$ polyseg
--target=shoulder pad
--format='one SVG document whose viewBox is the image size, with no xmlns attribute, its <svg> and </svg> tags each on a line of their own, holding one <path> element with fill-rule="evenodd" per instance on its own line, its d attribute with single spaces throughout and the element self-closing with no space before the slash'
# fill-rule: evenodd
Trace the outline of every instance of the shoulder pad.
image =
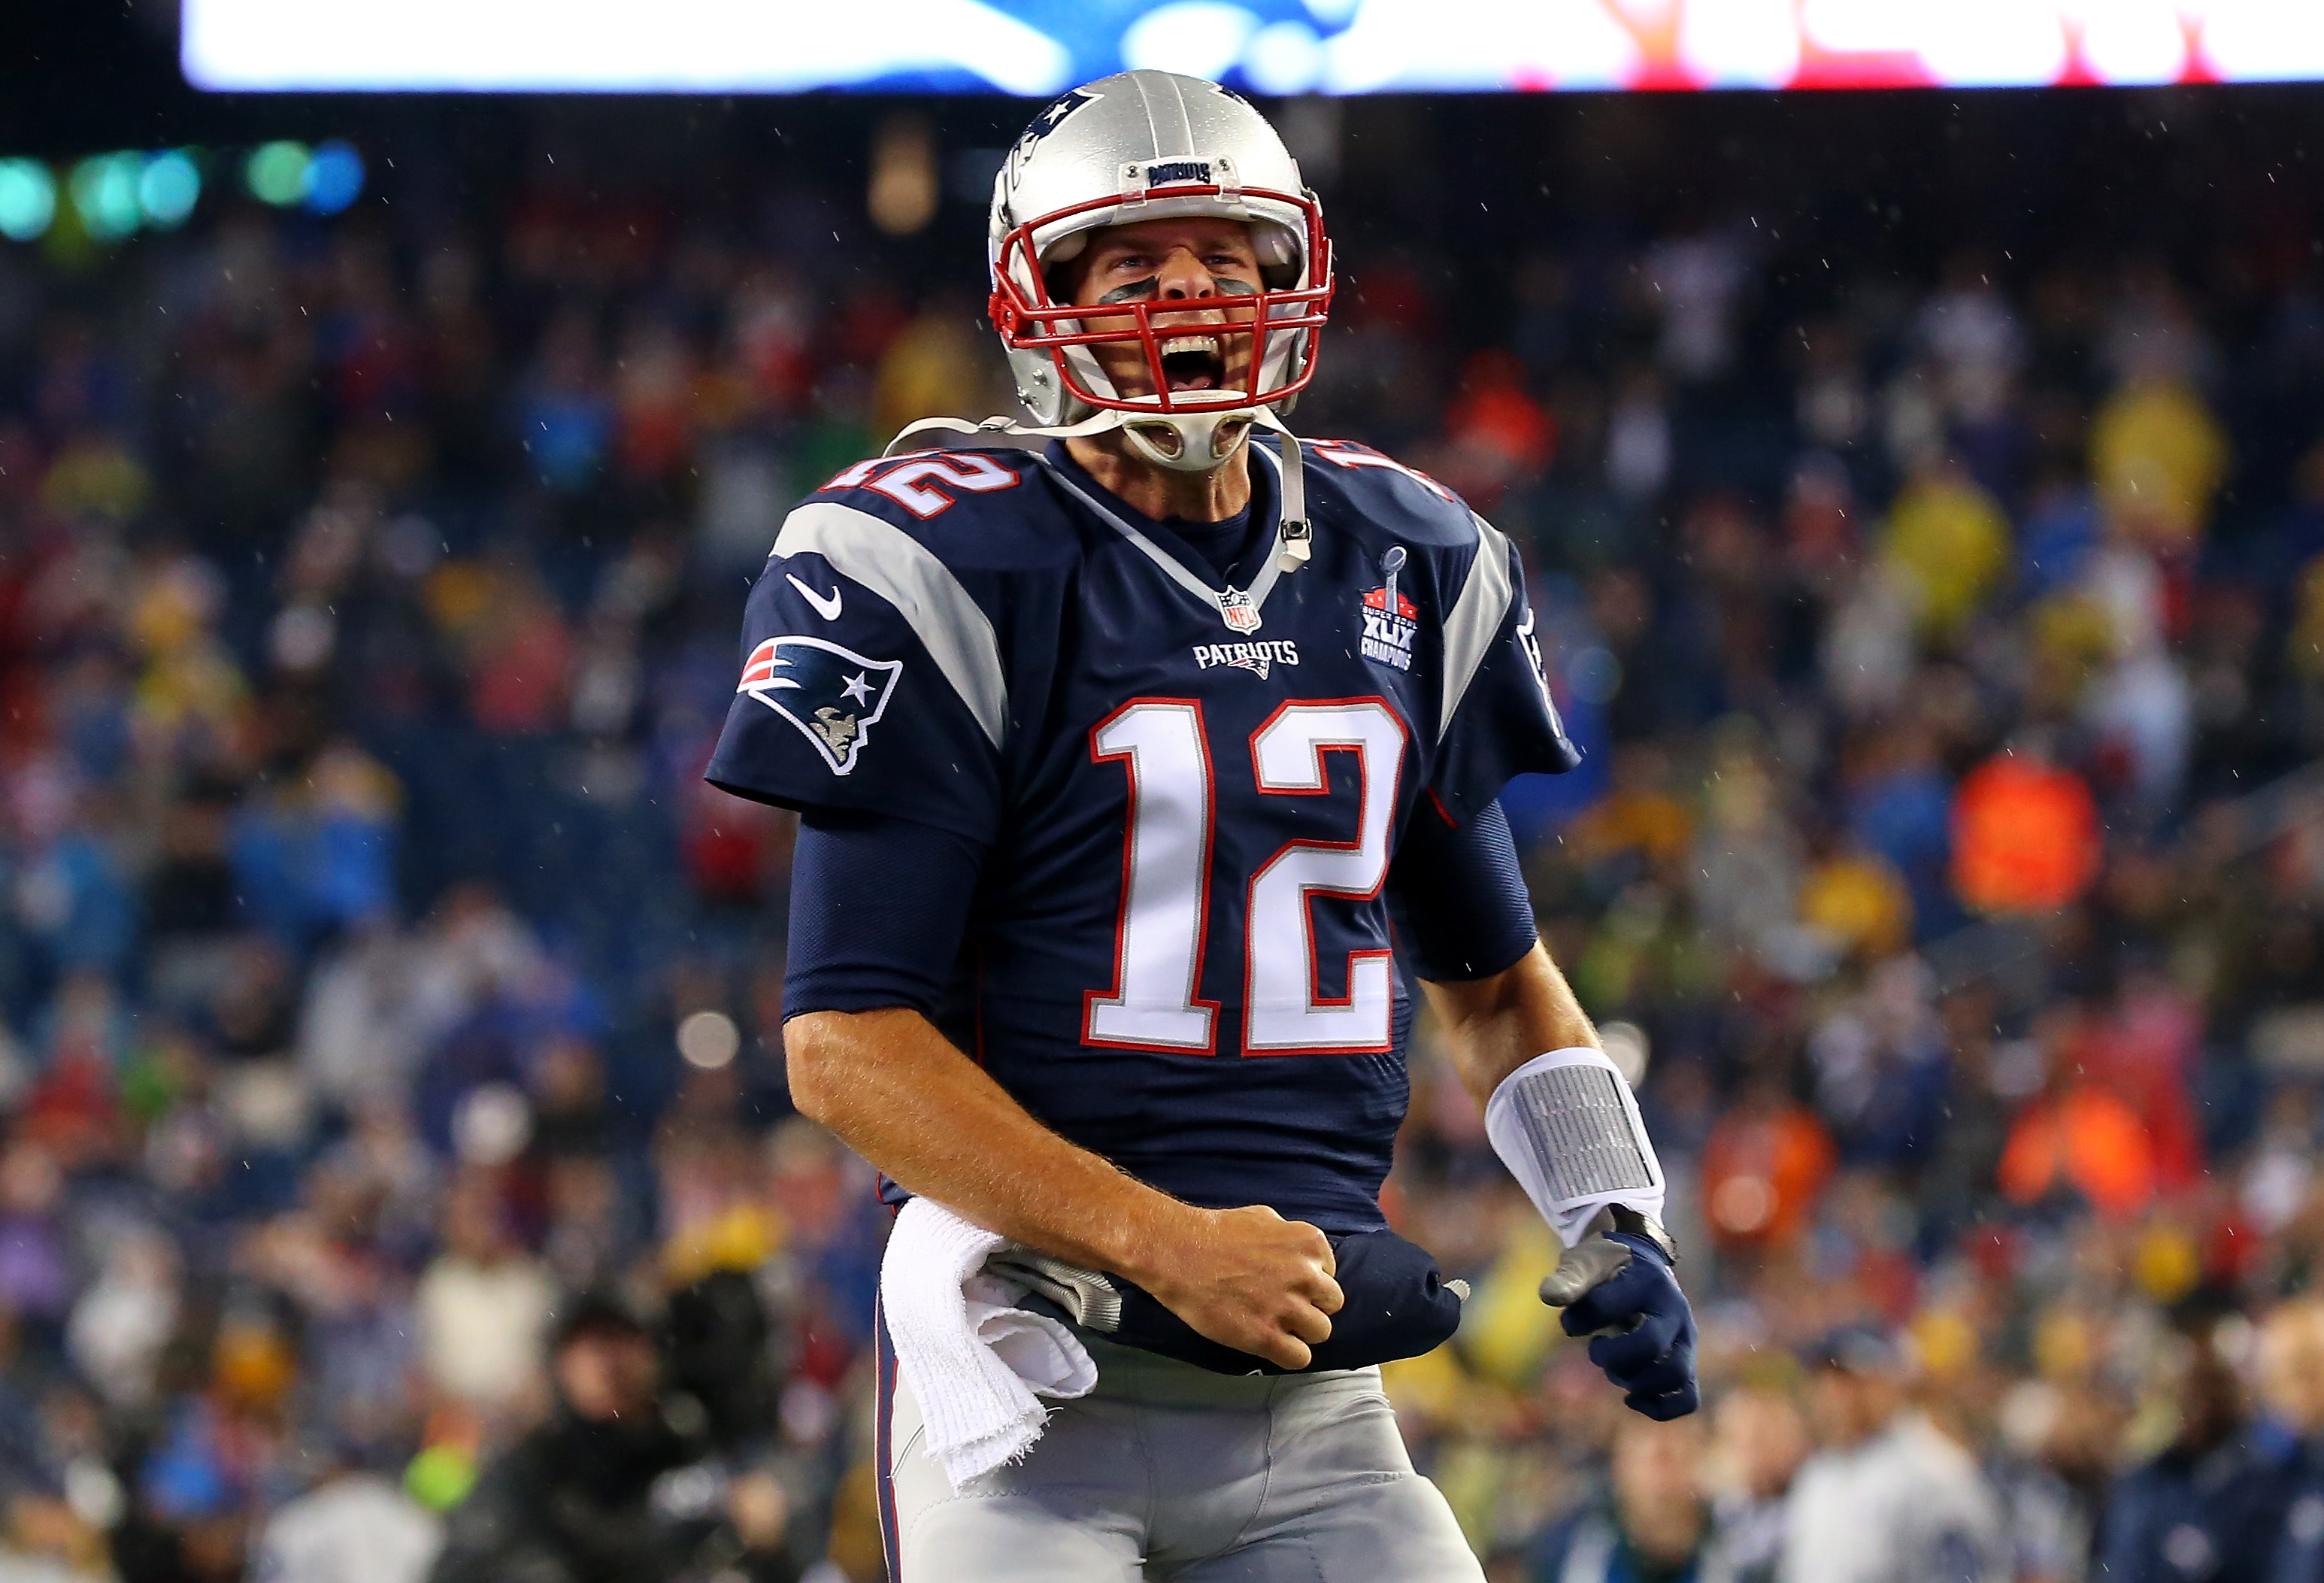
<svg viewBox="0 0 2324 1583">
<path fill-rule="evenodd" d="M 798 511 L 820 505 L 835 505 L 874 516 L 902 531 L 944 560 L 993 565 L 1053 560 L 1061 536 L 1049 530 L 1056 508 L 1046 490 L 1027 486 L 1041 464 L 1033 454 L 1011 449 L 929 449 L 862 461 L 843 470 L 801 503 Z"/>
<path fill-rule="evenodd" d="M 964 503 L 973 506 L 977 498 L 1015 489 L 1038 463 L 1031 454 L 1019 449 L 931 449 L 864 460 L 844 468 L 815 492 L 813 498 L 835 498 L 858 506 L 882 501 L 921 521 L 936 519 Z"/>
<path fill-rule="evenodd" d="M 1362 516 L 1389 527 L 1405 538 L 1464 547 L 1478 542 L 1477 520 L 1468 505 L 1450 488 L 1423 472 L 1359 442 L 1337 440 L 1310 440 L 1302 441 L 1307 459 L 1306 478 L 1314 494 L 1341 499 Z"/>
</svg>

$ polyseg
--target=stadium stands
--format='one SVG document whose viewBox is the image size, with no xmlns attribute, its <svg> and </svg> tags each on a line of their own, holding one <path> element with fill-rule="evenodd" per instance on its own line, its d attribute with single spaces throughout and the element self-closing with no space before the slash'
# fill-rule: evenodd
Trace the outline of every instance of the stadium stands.
<svg viewBox="0 0 2324 1583">
<path fill-rule="evenodd" d="M 1583 770 L 1508 795 L 1545 936 L 1614 1042 L 1637 1057 L 1705 1338 L 1709 1425 L 1647 1446 L 1532 1298 L 1552 1253 L 1423 1032 L 1393 1206 L 1405 1229 L 1479 1287 L 1459 1341 L 1388 1374 L 1409 1438 L 1501 1578 L 1568 1578 L 1585 1542 L 1767 1577 L 1770 1515 L 1815 1431 L 1845 1441 L 1839 1376 L 1891 1381 L 1977 1457 L 2025 1577 L 2291 1577 L 2324 1533 L 2315 1374 L 2324 1183 L 2314 1165 L 2324 1054 L 2324 216 L 2257 162 L 2200 158 L 2107 229 L 2063 199 L 2023 216 L 1985 204 L 2015 154 L 1988 147 L 1891 243 L 1855 196 L 1759 171 L 1769 208 L 1701 181 L 1681 201 L 1566 194 L 1526 211 L 1515 174 L 1353 189 L 1338 210 L 1344 285 L 1301 431 L 1367 440 L 1456 486 L 1520 542 Z M 332 220 L 214 196 L 173 236 L 0 246 L 0 1538 L 77 1576 L 226 1578 L 282 1534 L 268 1522 L 329 1473 L 383 1471 L 420 1511 L 447 1507 L 542 1408 L 551 1326 L 586 1291 L 652 1298 L 719 1271 L 752 1271 L 774 1321 L 779 1409 L 735 1456 L 785 1491 L 788 1549 L 761 1576 L 877 1577 L 863 1430 L 870 1301 L 883 1223 L 862 1165 L 788 1110 L 778 1025 L 787 825 L 697 779 L 732 691 L 739 601 L 790 500 L 925 412 L 1001 410 L 964 208 L 915 241 L 878 239 L 840 174 L 733 158 L 715 220 L 618 168 L 518 159 L 464 197 L 440 149 Z M 1817 1349 L 1850 1325 L 1894 1343 L 1880 1360 Z"/>
</svg>

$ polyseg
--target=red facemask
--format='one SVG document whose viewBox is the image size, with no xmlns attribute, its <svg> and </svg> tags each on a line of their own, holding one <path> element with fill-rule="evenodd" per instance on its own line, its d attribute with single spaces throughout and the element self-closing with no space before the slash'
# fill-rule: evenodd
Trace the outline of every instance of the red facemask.
<svg viewBox="0 0 2324 1583">
<path fill-rule="evenodd" d="M 1050 299 L 1033 243 L 1034 234 L 1062 220 L 1107 208 L 1127 211 L 1111 224 L 1136 219 L 1136 199 L 1102 198 L 1038 217 L 1010 230 L 1000 247 L 989 310 L 1008 350 L 1047 350 L 1066 395 L 1093 408 L 1166 414 L 1215 412 L 1225 407 L 1277 403 L 1296 394 L 1311 382 L 1315 369 L 1314 338 L 1326 322 L 1334 284 L 1319 204 L 1305 195 L 1252 189 L 1228 195 L 1259 198 L 1296 208 L 1304 218 L 1310 285 L 1198 299 L 1159 299 L 1105 304 L 1059 303 Z M 1165 341 L 1196 332 L 1219 338 L 1223 353 L 1237 338 L 1249 342 L 1245 375 L 1230 401 L 1217 389 L 1172 392 L 1161 353 Z M 1072 366 L 1066 348 L 1106 345 L 1137 346 L 1141 352 L 1156 394 L 1137 398 L 1101 393 Z M 1282 384 L 1262 389 L 1273 338 L 1305 333 L 1305 351 L 1285 354 L 1296 363 Z M 1151 189 L 1141 196 L 1147 200 L 1220 196 L 1224 190 L 1217 185 L 1190 184 Z M 1189 313 L 1221 310 L 1229 316 L 1226 324 L 1185 323 Z M 1102 318 L 1101 329 L 1083 322 Z"/>
</svg>

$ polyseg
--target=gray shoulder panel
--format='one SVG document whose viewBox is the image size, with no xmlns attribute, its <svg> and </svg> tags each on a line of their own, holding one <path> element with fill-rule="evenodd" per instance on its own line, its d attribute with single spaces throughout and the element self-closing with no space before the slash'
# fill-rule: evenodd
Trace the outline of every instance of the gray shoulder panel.
<svg viewBox="0 0 2324 1583">
<path fill-rule="evenodd" d="M 1471 518 L 1479 535 L 1478 548 L 1463 587 L 1443 624 L 1443 701 L 1438 726 L 1439 741 L 1443 738 L 1468 689 L 1487 655 L 1516 595 L 1509 570 L 1509 543 L 1504 535 L 1472 513 Z"/>
<path fill-rule="evenodd" d="M 995 747 L 1001 745 L 1007 717 L 1006 681 L 998 640 L 990 620 L 943 561 L 904 531 L 872 514 L 834 502 L 810 502 L 791 512 L 779 532 L 771 554 L 780 558 L 807 551 L 821 555 L 838 572 L 879 595 L 899 611 Z"/>
</svg>

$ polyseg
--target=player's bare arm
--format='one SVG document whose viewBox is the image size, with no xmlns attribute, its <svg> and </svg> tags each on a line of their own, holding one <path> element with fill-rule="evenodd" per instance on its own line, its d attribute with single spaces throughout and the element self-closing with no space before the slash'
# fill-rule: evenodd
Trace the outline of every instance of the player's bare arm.
<svg viewBox="0 0 2324 1583">
<path fill-rule="evenodd" d="M 1443 1032 L 1445 1051 L 1466 1087 L 1482 1106 L 1510 1073 L 1545 1051 L 1600 1047 L 1596 1030 L 1546 949 L 1537 941 L 1517 963 L 1488 977 L 1468 982 L 1424 983 L 1425 995 Z"/>
<path fill-rule="evenodd" d="M 1016 1242 L 1135 1282 L 1210 1338 L 1293 1370 L 1305 1367 L 1342 1304 L 1331 1245 L 1320 1230 L 1261 1206 L 1213 1211 L 1182 1203 L 1043 1126 L 915 1011 L 893 1008 L 859 1013 L 812 1012 L 787 1024 L 785 1039 L 793 1100 L 904 1189 L 933 1199 Z"/>
<path fill-rule="evenodd" d="M 1655 1219 L 1628 1215 L 1618 1225 L 1612 1213 L 1591 1234 L 1572 1245 L 1543 1289 L 1543 1297 L 1566 1310 L 1562 1321 L 1570 1334 L 1583 1335 L 1640 1312 L 1649 1316 L 1630 1336 L 1593 1341 L 1594 1357 L 1630 1392 L 1632 1405 L 1655 1416 L 1671 1416 L 1692 1406 L 1692 1390 L 1670 1347 L 1683 1338 L 1676 1314 L 1682 1303 L 1667 1270 L 1672 1245 Z M 1545 947 L 1537 940 L 1507 969 L 1471 981 L 1424 982 L 1425 994 L 1443 1032 L 1444 1052 L 1480 1106 L 1489 1108 L 1504 1084 L 1547 1051 L 1601 1049 L 1596 1030 Z M 1650 1348 L 1638 1336 L 1655 1324 L 1654 1309 L 1673 1321 L 1664 1344 Z M 1659 1388 L 1637 1389 L 1639 1381 Z"/>
</svg>

